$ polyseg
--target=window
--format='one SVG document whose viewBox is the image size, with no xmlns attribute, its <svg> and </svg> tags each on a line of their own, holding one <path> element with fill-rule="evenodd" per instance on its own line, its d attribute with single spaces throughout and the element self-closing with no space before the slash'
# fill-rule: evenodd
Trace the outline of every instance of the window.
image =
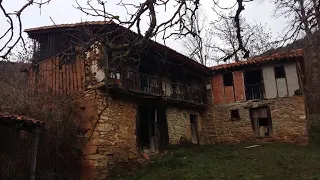
<svg viewBox="0 0 320 180">
<path fill-rule="evenodd" d="M 237 109 L 232 110 L 230 111 L 231 119 L 240 119 L 240 117 L 239 110 Z"/>
<path fill-rule="evenodd" d="M 233 77 L 232 72 L 228 73 L 225 73 L 223 76 L 224 86 L 232 86 L 233 84 Z"/>
<path fill-rule="evenodd" d="M 285 70 L 283 65 L 281 66 L 274 67 L 275 77 L 276 78 L 285 78 L 286 77 L 285 74 Z"/>
<path fill-rule="evenodd" d="M 254 70 L 246 71 L 244 80 L 245 84 L 246 100 L 253 100 L 262 99 L 264 98 L 263 87 L 262 74 L 262 70 L 260 69 L 256 69 Z"/>
</svg>

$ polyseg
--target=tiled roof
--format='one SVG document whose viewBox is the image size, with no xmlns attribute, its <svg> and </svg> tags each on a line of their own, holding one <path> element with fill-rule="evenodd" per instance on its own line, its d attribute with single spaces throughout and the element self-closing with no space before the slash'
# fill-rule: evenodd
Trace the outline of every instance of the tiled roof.
<svg viewBox="0 0 320 180">
<path fill-rule="evenodd" d="M 213 70 L 219 70 L 232 68 L 239 67 L 256 64 L 264 63 L 268 62 L 272 62 L 284 59 L 288 59 L 296 57 L 302 57 L 303 55 L 303 51 L 302 49 L 298 49 L 296 50 L 288 51 L 286 52 L 276 53 L 269 56 L 259 57 L 255 57 L 251 59 L 244 61 L 240 61 L 236 63 L 223 64 L 221 65 L 210 67 Z"/>
<path fill-rule="evenodd" d="M 24 32 L 30 32 L 42 30 L 46 30 L 60 28 L 70 28 L 83 26 L 90 25 L 98 25 L 113 24 L 117 24 L 112 21 L 89 21 L 87 22 L 83 22 L 67 24 L 62 24 L 46 26 L 39 27 L 33 28 L 29 28 L 24 30 Z"/>
<path fill-rule="evenodd" d="M 50 30 L 62 28 L 72 28 L 89 25 L 91 26 L 98 25 L 113 24 L 123 28 L 126 28 L 112 21 L 108 22 L 109 21 L 87 21 L 89 22 L 84 22 L 69 24 L 62 24 L 49 26 L 45 26 L 34 28 L 25 29 L 24 31 L 28 33 L 44 30 Z M 155 47 L 156 47 L 169 52 L 172 55 L 178 58 L 185 63 L 201 69 L 208 73 L 210 72 L 210 68 L 205 66 L 190 58 L 166 46 L 152 40 L 150 40 L 149 43 Z M 131 32 L 136 34 L 137 35 L 135 32 L 131 31 Z"/>
<path fill-rule="evenodd" d="M 0 113 L 0 124 L 7 123 L 5 124 L 17 123 L 15 122 L 20 122 L 24 123 L 25 126 L 30 126 L 43 127 L 45 124 L 45 122 L 38 120 L 37 120 L 23 116 L 19 115 L 16 115 L 4 113 Z"/>
</svg>

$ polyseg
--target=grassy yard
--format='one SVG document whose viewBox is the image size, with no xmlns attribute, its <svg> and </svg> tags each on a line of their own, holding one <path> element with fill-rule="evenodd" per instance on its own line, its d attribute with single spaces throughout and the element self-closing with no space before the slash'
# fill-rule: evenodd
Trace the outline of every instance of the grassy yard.
<svg viewBox="0 0 320 180">
<path fill-rule="evenodd" d="M 249 144 L 243 144 L 241 145 L 222 145 L 198 146 L 178 148 L 174 148 L 165 155 L 144 166 L 133 175 L 129 175 L 129 171 L 125 168 L 113 170 L 111 179 L 122 179 L 145 180 L 159 179 L 160 180 L 186 180 L 227 179 L 270 179 L 274 180 L 276 179 L 283 180 L 288 179 L 292 180 L 297 179 L 320 179 L 320 151 L 314 148 L 283 144 L 264 144 L 259 147 L 248 149 L 244 148 Z"/>
</svg>

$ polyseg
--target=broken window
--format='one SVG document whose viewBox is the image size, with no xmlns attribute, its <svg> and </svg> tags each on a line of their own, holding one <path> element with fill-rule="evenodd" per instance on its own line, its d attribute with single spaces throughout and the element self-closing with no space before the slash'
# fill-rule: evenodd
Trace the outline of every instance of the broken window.
<svg viewBox="0 0 320 180">
<path fill-rule="evenodd" d="M 227 73 L 223 74 L 224 87 L 225 86 L 232 86 L 233 84 L 233 76 L 232 72 Z"/>
<path fill-rule="evenodd" d="M 283 65 L 281 66 L 274 67 L 275 77 L 276 78 L 285 78 L 286 77 L 285 74 L 285 70 Z"/>
<path fill-rule="evenodd" d="M 231 119 L 240 119 L 240 117 L 239 110 L 237 109 L 232 110 L 230 111 Z"/>
</svg>

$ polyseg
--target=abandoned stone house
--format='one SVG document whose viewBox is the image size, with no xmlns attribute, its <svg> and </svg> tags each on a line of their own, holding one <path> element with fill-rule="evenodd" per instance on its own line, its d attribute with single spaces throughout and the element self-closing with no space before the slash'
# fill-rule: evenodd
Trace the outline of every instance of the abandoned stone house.
<svg viewBox="0 0 320 180">
<path fill-rule="evenodd" d="M 81 130 L 81 135 L 90 139 L 83 148 L 83 157 L 84 175 L 95 177 L 98 172 L 101 179 L 106 175 L 109 167 L 115 163 L 135 159 L 140 156 L 139 152 L 148 149 L 156 152 L 165 149 L 171 144 L 177 144 L 181 141 L 191 141 L 198 144 L 204 144 L 201 122 L 202 115 L 207 105 L 206 100 L 206 86 L 209 82 L 211 69 L 202 65 L 183 55 L 165 46 L 152 41 L 140 52 L 132 55 L 132 59 L 120 65 L 111 61 L 113 54 L 105 53 L 100 45 L 96 40 L 84 53 L 79 53 L 83 48 L 81 42 L 86 41 L 83 29 L 92 33 L 98 34 L 102 31 L 110 31 L 117 33 L 126 29 L 114 23 L 94 22 L 43 27 L 25 30 L 35 42 L 33 64 L 29 72 L 31 85 L 36 93 L 52 93 L 72 95 L 79 94 L 85 94 L 78 100 L 83 112 L 84 123 Z"/>
<path fill-rule="evenodd" d="M 88 141 L 83 148 L 82 171 L 84 179 L 104 178 L 113 164 L 138 158 L 141 152 L 147 149 L 153 152 L 163 151 L 170 145 L 188 142 L 198 144 L 225 142 L 235 142 L 259 138 L 292 141 L 297 137 L 306 136 L 306 124 L 304 106 L 304 98 L 301 94 L 299 69 L 302 56 L 302 50 L 279 53 L 265 58 L 261 58 L 208 68 L 181 54 L 165 46 L 150 40 L 144 48 L 137 50 L 126 60 L 121 63 L 117 63 L 114 53 L 106 52 L 100 40 L 90 41 L 93 34 L 98 37 L 106 32 L 112 32 L 107 38 L 124 43 L 117 35 L 126 32 L 126 28 L 111 22 L 87 22 L 85 23 L 67 24 L 34 28 L 25 30 L 34 42 L 34 51 L 33 64 L 29 71 L 29 82 L 35 93 L 65 94 L 72 96 L 83 94 L 77 100 L 83 111 L 82 116 L 83 122 L 79 136 L 87 137 Z M 136 33 L 129 32 L 134 38 Z"/>
<path fill-rule="evenodd" d="M 293 142 L 300 137 L 307 137 L 306 124 L 305 105 L 301 87 L 302 77 L 301 65 L 303 53 L 301 49 L 286 52 L 276 53 L 270 56 L 254 58 L 251 60 L 211 67 L 213 72 L 212 79 L 212 83 L 213 105 L 209 106 L 203 126 L 206 132 L 205 133 L 209 142 L 238 142 L 251 139 L 278 140 L 286 142 Z"/>
</svg>

